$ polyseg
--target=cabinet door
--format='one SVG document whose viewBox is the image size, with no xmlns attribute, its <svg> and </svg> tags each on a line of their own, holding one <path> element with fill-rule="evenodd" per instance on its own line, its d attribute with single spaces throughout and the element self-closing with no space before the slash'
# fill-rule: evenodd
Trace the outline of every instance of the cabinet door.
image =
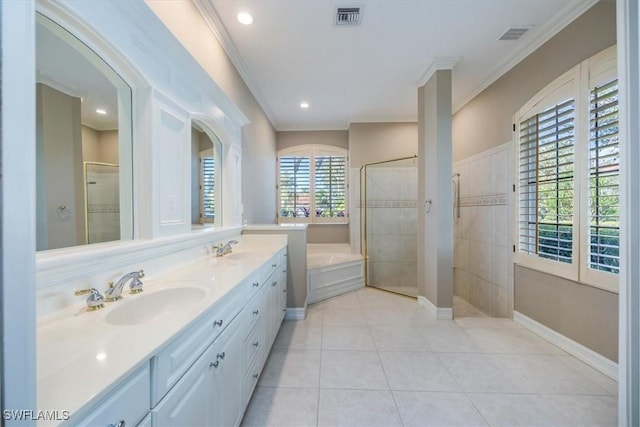
<svg viewBox="0 0 640 427">
<path fill-rule="evenodd" d="M 243 375 L 242 338 L 241 332 L 242 328 L 238 327 L 238 322 L 234 322 L 222 332 L 212 345 L 214 352 L 211 356 L 213 363 L 213 377 L 214 390 L 213 394 L 214 404 L 213 422 L 209 426 L 231 427 L 239 425 L 243 411 L 242 386 Z"/>
<path fill-rule="evenodd" d="M 215 353 L 212 343 L 172 389 L 152 411 L 153 425 L 165 427 L 199 427 L 212 425 L 212 418 L 213 414 L 212 407 L 214 395 L 213 390 L 213 361 L 215 357 Z"/>
</svg>

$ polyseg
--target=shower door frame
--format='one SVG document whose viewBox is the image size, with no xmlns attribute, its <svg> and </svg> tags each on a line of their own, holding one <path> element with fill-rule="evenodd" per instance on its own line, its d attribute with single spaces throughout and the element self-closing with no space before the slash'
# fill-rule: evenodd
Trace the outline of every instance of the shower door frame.
<svg viewBox="0 0 640 427">
<path fill-rule="evenodd" d="M 387 289 L 383 289 L 369 284 L 369 262 L 367 240 L 367 194 L 366 190 L 367 182 L 367 167 L 377 165 L 399 161 L 417 159 L 419 155 L 409 156 L 401 157 L 380 161 L 366 163 L 361 166 L 360 171 L 360 242 L 361 246 L 360 250 L 361 254 L 364 258 L 365 266 L 364 270 L 365 286 L 375 287 L 374 288 L 411 297 L 403 293 L 397 292 Z"/>
</svg>

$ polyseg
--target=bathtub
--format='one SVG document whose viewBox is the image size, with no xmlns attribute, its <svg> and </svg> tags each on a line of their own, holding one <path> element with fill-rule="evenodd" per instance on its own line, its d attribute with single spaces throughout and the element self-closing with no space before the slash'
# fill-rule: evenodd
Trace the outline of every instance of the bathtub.
<svg viewBox="0 0 640 427">
<path fill-rule="evenodd" d="M 364 287 L 365 283 L 364 274 L 364 258 L 358 253 L 353 253 L 349 244 L 307 244 L 307 271 L 308 279 L 307 302 L 311 304 L 348 292 Z"/>
</svg>

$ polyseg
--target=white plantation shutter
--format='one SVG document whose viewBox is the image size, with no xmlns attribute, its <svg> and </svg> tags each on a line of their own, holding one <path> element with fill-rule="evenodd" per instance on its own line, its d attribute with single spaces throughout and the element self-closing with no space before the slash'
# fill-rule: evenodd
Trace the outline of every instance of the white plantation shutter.
<svg viewBox="0 0 640 427">
<path fill-rule="evenodd" d="M 314 183 L 315 201 L 315 216 L 325 218 L 344 217 L 346 209 L 345 205 L 346 195 L 346 156 L 316 155 L 315 158 Z"/>
<path fill-rule="evenodd" d="M 518 174 L 517 194 L 515 263 L 610 291 L 617 291 L 620 267 L 619 246 L 620 168 L 618 130 L 618 85 L 616 69 L 616 47 L 612 46 L 584 61 L 555 80 L 523 106 L 515 118 L 516 158 Z"/>
<path fill-rule="evenodd" d="M 277 181 L 278 213 L 278 222 L 337 223 L 346 223 L 348 164 L 347 151 L 337 147 L 318 145 L 305 145 L 282 150 L 278 153 L 278 176 Z"/>
<path fill-rule="evenodd" d="M 590 191 L 589 222 L 589 268 L 611 273 L 619 273 L 619 145 L 618 134 L 618 81 L 615 79 L 593 88 L 590 93 L 589 117 L 590 127 L 590 137 L 589 156 L 590 164 L 589 187 Z"/>
<path fill-rule="evenodd" d="M 215 158 L 211 155 L 201 154 L 200 159 L 200 193 L 201 197 L 200 201 L 201 207 L 201 219 L 203 223 L 211 223 L 215 221 L 215 194 L 216 190 L 215 185 Z"/>
<path fill-rule="evenodd" d="M 573 219 L 575 135 L 575 99 L 568 99 L 529 117 L 520 122 L 519 143 L 519 250 L 524 253 L 566 263 L 571 263 L 573 254 Z"/>
<path fill-rule="evenodd" d="M 284 156 L 279 158 L 279 178 L 278 189 L 280 198 L 279 215 L 280 218 L 308 218 L 311 212 L 310 197 L 310 186 L 311 182 L 310 167 L 310 157 L 306 156 Z"/>
</svg>

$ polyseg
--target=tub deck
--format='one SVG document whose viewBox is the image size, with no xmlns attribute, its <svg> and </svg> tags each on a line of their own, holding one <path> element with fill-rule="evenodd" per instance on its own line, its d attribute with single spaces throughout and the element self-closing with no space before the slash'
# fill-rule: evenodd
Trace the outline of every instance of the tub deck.
<svg viewBox="0 0 640 427">
<path fill-rule="evenodd" d="M 352 252 L 349 244 L 307 244 L 307 266 L 308 282 L 307 303 L 314 303 L 354 290 L 364 287 L 365 283 L 364 274 L 364 258 L 361 254 Z"/>
</svg>

